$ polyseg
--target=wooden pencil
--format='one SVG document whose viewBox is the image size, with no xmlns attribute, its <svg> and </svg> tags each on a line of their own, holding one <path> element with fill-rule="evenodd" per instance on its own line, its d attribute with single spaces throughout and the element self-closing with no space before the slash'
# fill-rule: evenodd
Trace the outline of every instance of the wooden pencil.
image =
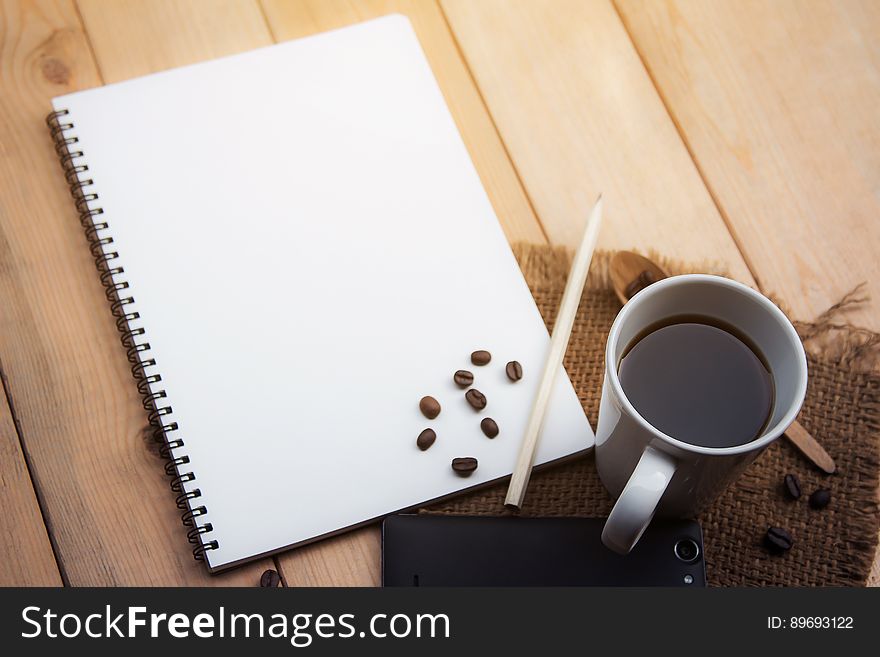
<svg viewBox="0 0 880 657">
<path fill-rule="evenodd" d="M 589 216 L 581 242 L 574 257 L 552 333 L 548 354 L 523 438 L 515 467 L 512 474 L 504 506 L 517 509 L 521 508 L 530 477 L 541 428 L 550 399 L 556 375 L 561 367 L 596 245 L 602 218 L 602 198 L 600 194 Z"/>
</svg>

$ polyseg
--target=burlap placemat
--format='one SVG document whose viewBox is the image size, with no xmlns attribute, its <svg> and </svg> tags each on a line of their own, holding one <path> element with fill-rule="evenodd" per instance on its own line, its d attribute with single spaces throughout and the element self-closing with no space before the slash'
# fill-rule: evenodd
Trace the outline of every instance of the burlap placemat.
<svg viewBox="0 0 880 657">
<path fill-rule="evenodd" d="M 838 470 L 834 476 L 826 476 L 810 465 L 784 438 L 771 445 L 700 519 L 704 533 L 708 581 L 713 586 L 841 586 L 864 585 L 871 568 L 878 540 L 878 512 L 877 493 L 880 458 L 880 375 L 874 367 L 880 347 L 880 335 L 846 326 L 837 318 L 860 299 L 850 295 L 812 323 L 796 323 L 808 349 L 810 383 L 800 420 L 835 459 Z M 610 287 L 607 273 L 608 253 L 597 253 L 564 363 L 593 426 L 597 417 L 603 377 L 605 338 L 620 305 Z M 598 478 L 592 455 L 533 474 L 522 515 L 600 517 L 608 514 L 613 503 Z M 552 325 L 568 273 L 570 256 L 566 251 L 545 246 L 520 244 L 515 247 L 516 256 L 549 329 Z M 504 515 L 505 483 L 420 510 L 426 513 Z M 770 555 L 762 546 L 763 535 L 770 525 L 788 529 L 796 541 L 792 550 L 784 556 Z M 786 500 L 781 487 L 785 473 L 796 473 L 805 493 L 798 502 Z M 810 510 L 806 497 L 819 486 L 832 489 L 832 503 L 822 511 Z M 723 273 L 711 265 L 689 266 L 657 257 L 671 273 L 703 272 Z"/>
</svg>

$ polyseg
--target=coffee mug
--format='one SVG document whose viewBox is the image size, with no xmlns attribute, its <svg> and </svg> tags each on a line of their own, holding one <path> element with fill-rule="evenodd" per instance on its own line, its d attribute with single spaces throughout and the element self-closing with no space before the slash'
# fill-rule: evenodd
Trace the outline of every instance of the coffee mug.
<svg viewBox="0 0 880 657">
<path fill-rule="evenodd" d="M 610 549 L 625 555 L 633 548 L 655 514 L 674 517 L 692 517 L 704 508 L 753 460 L 793 422 L 803 402 L 807 383 L 807 363 L 801 340 L 788 318 L 767 298 L 743 284 L 718 276 L 690 274 L 667 278 L 642 290 L 625 305 L 613 323 L 607 340 L 605 374 L 596 437 L 596 465 L 603 484 L 617 500 L 603 530 L 602 541 Z M 684 442 L 655 428 L 639 414 L 624 392 L 618 374 L 620 362 L 630 344 L 651 327 L 666 319 L 683 315 L 696 315 L 720 320 L 746 335 L 764 358 L 772 376 L 774 391 L 774 402 L 763 433 L 750 442 L 730 447 L 707 447 Z"/>
</svg>

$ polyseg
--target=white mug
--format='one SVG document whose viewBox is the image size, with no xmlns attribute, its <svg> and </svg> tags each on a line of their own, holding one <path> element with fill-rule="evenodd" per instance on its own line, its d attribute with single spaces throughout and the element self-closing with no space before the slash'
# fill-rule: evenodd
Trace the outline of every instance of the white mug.
<svg viewBox="0 0 880 657">
<path fill-rule="evenodd" d="M 607 340 L 605 374 L 596 437 L 596 465 L 603 484 L 617 500 L 602 532 L 602 541 L 607 547 L 621 554 L 629 553 L 656 514 L 675 517 L 689 517 L 696 514 L 717 496 L 733 479 L 792 423 L 799 411 L 805 395 L 807 382 L 807 363 L 802 343 L 790 321 L 770 300 L 743 284 L 718 276 L 691 274 L 664 279 L 642 290 L 625 305 L 613 323 Z M 625 395 L 618 376 L 620 361 L 627 348 L 648 327 L 677 315 L 699 315 L 720 320 L 736 328 L 749 337 L 764 357 L 772 375 L 775 395 L 770 419 L 761 435 L 753 441 L 737 446 L 716 448 L 689 444 L 659 430 L 642 418 Z"/>
</svg>

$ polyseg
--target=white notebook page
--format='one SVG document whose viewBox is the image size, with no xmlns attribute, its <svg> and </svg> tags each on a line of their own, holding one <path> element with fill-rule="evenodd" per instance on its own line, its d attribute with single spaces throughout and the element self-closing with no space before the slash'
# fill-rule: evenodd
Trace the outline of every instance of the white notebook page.
<svg viewBox="0 0 880 657">
<path fill-rule="evenodd" d="M 394 15 L 332 32 L 54 99 L 56 109 L 67 109 L 97 194 L 114 244 L 138 313 L 160 373 L 179 439 L 197 480 L 185 486 L 203 493 L 193 504 L 208 508 L 198 524 L 211 523 L 218 549 L 206 552 L 210 569 L 216 570 L 510 474 L 549 340 L 538 312 L 408 20 Z M 593 447 L 593 434 L 566 374 L 560 373 L 536 458 L 539 464 Z M 471 369 L 489 404 L 481 414 L 470 408 L 451 376 L 459 368 Z M 476 456 L 480 468 L 468 479 L 455 476 L 449 462 L 458 456 Z M 419 413 L 418 400 L 430 393 L 444 406 L 439 418 L 430 422 Z M 435 445 L 423 453 L 414 444 L 419 432 L 430 425 L 439 434 Z M 525 377 L 514 385 L 504 377 L 505 362 L 520 360 Z M 469 364 L 474 349 L 490 349 L 494 361 L 482 369 Z M 479 431 L 481 417 L 495 418 L 501 434 L 491 441 Z"/>
</svg>

